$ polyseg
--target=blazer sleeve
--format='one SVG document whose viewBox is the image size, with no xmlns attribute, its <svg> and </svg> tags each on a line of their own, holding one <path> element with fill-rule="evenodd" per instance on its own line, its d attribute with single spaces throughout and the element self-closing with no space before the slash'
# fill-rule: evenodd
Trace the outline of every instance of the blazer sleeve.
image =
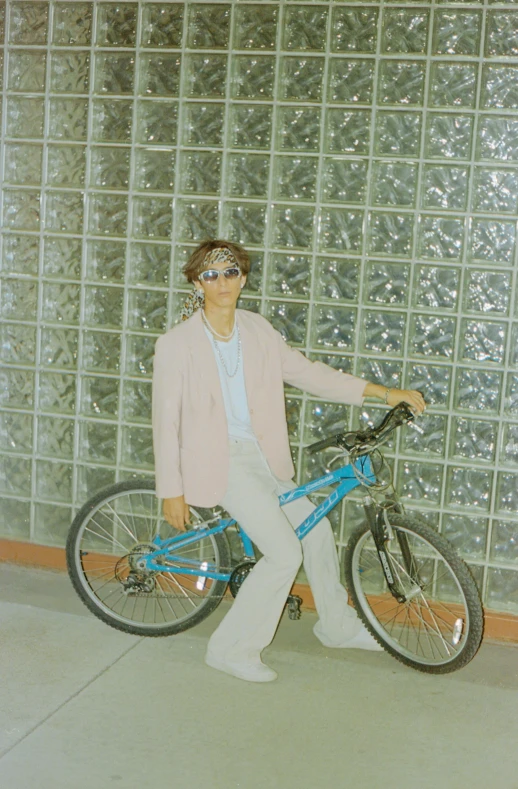
<svg viewBox="0 0 518 789">
<path fill-rule="evenodd" d="M 166 334 L 158 338 L 155 348 L 152 389 L 152 423 L 155 464 L 156 492 L 159 498 L 171 498 L 183 495 L 183 485 L 180 464 L 179 435 L 181 414 L 182 378 L 181 349 L 175 347 L 174 341 L 171 336 Z"/>
<path fill-rule="evenodd" d="M 363 404 L 365 387 L 367 382 L 363 379 L 339 371 L 321 362 L 308 360 L 302 353 L 287 344 L 280 333 L 274 330 L 276 335 L 282 361 L 283 381 L 311 394 L 316 395 L 331 401 L 360 406 Z"/>
</svg>

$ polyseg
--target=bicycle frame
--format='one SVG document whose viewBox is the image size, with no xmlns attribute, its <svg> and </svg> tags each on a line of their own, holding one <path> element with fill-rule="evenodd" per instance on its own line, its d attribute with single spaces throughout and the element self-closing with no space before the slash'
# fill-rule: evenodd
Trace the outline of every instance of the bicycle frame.
<svg viewBox="0 0 518 789">
<path fill-rule="evenodd" d="M 142 569 L 153 572 L 171 572 L 216 580 L 229 581 L 232 573 L 219 572 L 207 562 L 203 562 L 201 567 L 198 561 L 190 560 L 180 556 L 175 556 L 175 550 L 181 549 L 202 539 L 221 532 L 230 526 L 236 524 L 243 546 L 244 560 L 255 561 L 255 557 L 252 542 L 244 531 L 234 519 L 221 519 L 216 526 L 210 528 L 202 527 L 163 541 L 157 534 L 152 543 L 158 548 L 155 552 L 142 556 L 140 560 Z M 347 464 L 317 479 L 281 494 L 279 500 L 281 507 L 289 503 L 329 485 L 337 484 L 334 489 L 294 531 L 300 541 L 347 495 L 362 484 L 356 477 L 351 465 Z M 375 478 L 369 456 L 359 458 L 355 465 L 364 477 L 374 482 Z M 164 557 L 168 564 L 161 562 L 159 557 Z M 179 566 L 172 567 L 171 562 L 177 562 Z M 189 564 L 194 565 L 190 569 Z"/>
</svg>

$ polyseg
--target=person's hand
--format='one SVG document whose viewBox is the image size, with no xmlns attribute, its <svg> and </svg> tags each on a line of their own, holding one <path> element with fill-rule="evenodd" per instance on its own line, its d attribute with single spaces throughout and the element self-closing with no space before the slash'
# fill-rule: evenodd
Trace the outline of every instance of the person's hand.
<svg viewBox="0 0 518 789">
<path fill-rule="evenodd" d="M 421 393 L 416 390 L 411 390 L 391 389 L 386 400 L 389 406 L 394 407 L 400 403 L 403 402 L 407 403 L 415 414 L 419 415 L 423 413 L 426 407 L 426 403 Z"/>
<path fill-rule="evenodd" d="M 186 524 L 190 524 L 190 512 L 188 504 L 186 503 L 183 495 L 178 497 L 168 498 L 163 500 L 163 514 L 166 521 L 178 531 L 186 531 Z"/>
</svg>

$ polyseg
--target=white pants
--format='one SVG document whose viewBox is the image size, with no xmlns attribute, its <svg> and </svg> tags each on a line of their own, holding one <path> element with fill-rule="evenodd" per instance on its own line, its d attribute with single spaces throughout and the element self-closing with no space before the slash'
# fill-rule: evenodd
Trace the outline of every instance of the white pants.
<svg viewBox="0 0 518 789">
<path fill-rule="evenodd" d="M 334 536 L 328 519 L 322 519 L 301 542 L 293 531 L 315 508 L 305 496 L 281 507 L 278 500 L 279 494 L 295 487 L 294 482 L 283 482 L 274 476 L 261 450 L 254 442 L 230 439 L 230 462 L 228 488 L 220 504 L 236 520 L 263 555 L 243 584 L 230 610 L 209 640 L 209 650 L 218 656 L 245 659 L 255 658 L 273 639 L 286 600 L 302 560 L 312 591 L 319 619 L 314 628 L 315 634 L 325 646 L 337 646 L 358 633 L 362 627 L 355 612 L 348 604 L 346 591 L 340 582 L 339 566 Z"/>
</svg>

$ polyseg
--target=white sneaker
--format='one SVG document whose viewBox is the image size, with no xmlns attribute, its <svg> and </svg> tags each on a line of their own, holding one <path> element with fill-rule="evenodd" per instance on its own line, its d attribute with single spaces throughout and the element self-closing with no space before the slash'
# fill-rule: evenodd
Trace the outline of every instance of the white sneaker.
<svg viewBox="0 0 518 789">
<path fill-rule="evenodd" d="M 275 671 L 267 666 L 259 659 L 248 662 L 242 662 L 219 658 L 207 652 L 205 659 L 206 665 L 240 679 L 251 682 L 267 682 L 274 681 L 278 676 Z"/>
<path fill-rule="evenodd" d="M 379 644 L 363 625 L 359 633 L 349 639 L 337 644 L 326 644 L 326 646 L 333 648 L 355 648 L 373 651 L 383 651 L 383 647 Z"/>
</svg>

